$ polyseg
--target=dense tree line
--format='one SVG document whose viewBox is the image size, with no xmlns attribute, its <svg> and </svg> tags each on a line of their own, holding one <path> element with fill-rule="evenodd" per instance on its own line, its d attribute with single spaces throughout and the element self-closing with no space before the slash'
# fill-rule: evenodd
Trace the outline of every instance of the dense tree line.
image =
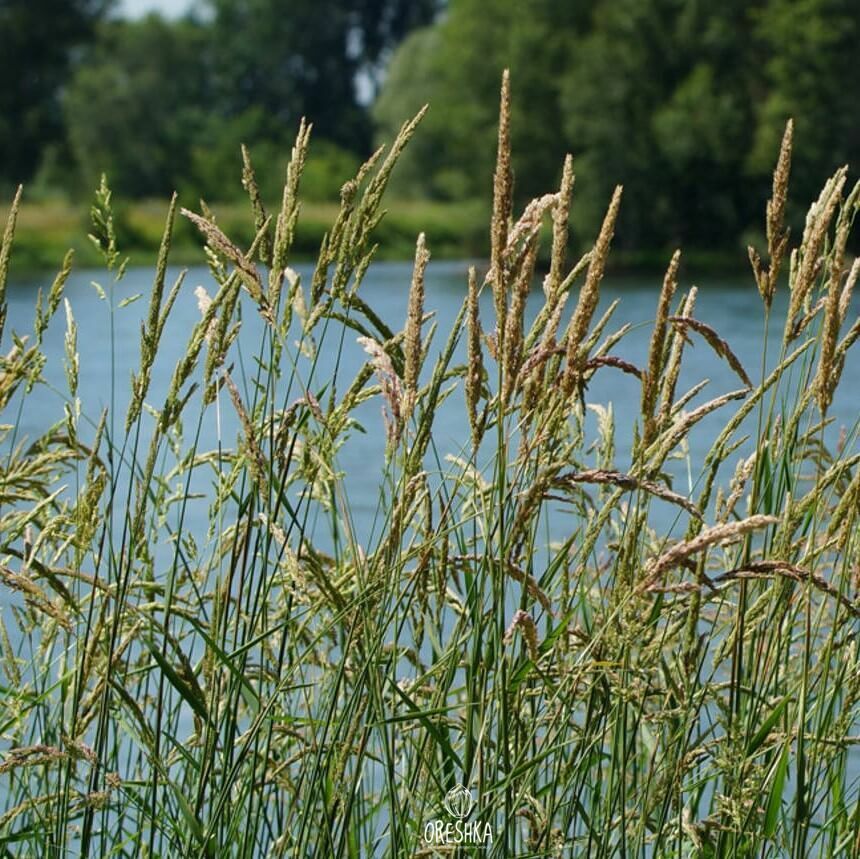
<svg viewBox="0 0 860 859">
<path fill-rule="evenodd" d="M 593 230 L 617 182 L 626 186 L 618 239 L 628 246 L 650 249 L 681 242 L 688 246 L 728 247 L 745 238 L 746 231 L 759 229 L 759 215 L 785 121 L 791 115 L 797 120 L 792 200 L 803 209 L 831 170 L 844 163 L 857 164 L 860 147 L 860 5 L 854 0 L 586 0 L 567 4 L 546 0 L 451 0 L 447 14 L 435 25 L 410 34 L 394 56 L 384 90 L 373 108 L 381 139 L 389 136 L 401 117 L 427 101 L 432 108 L 397 177 L 401 191 L 445 199 L 486 194 L 491 180 L 498 81 L 502 67 L 511 67 L 514 95 L 513 136 L 517 193 L 522 199 L 554 187 L 565 151 L 574 153 L 577 178 L 573 222 L 583 230 Z"/>
<path fill-rule="evenodd" d="M 730 247 L 760 228 L 759 212 L 785 119 L 796 118 L 795 218 L 834 166 L 855 162 L 860 151 L 860 85 L 856 59 L 860 28 L 860 3 L 848 0 L 486 0 L 198 0 L 194 14 L 175 22 L 152 16 L 134 21 L 118 19 L 111 0 L 0 0 L 0 65 L 7 83 L 0 91 L 0 187 L 27 180 L 36 188 L 83 195 L 105 169 L 119 194 L 135 197 L 163 196 L 175 188 L 214 199 L 240 193 L 237 164 L 240 142 L 251 145 L 268 196 L 274 196 L 299 118 L 306 115 L 316 127 L 306 186 L 311 195 L 335 197 L 338 185 L 377 141 L 389 139 L 403 120 L 427 101 L 433 107 L 394 178 L 400 195 L 455 201 L 486 197 L 491 182 L 499 78 L 503 67 L 511 68 L 514 87 L 513 135 L 517 195 L 521 200 L 555 186 L 564 152 L 574 152 L 577 177 L 574 225 L 583 235 L 594 228 L 616 182 L 626 186 L 618 240 L 628 247 L 659 248 L 676 243 L 705 247 Z"/>
<path fill-rule="evenodd" d="M 118 193 L 134 197 L 161 196 L 178 187 L 213 197 L 242 193 L 237 179 L 240 142 L 251 145 L 274 189 L 301 116 L 307 116 L 315 126 L 314 162 L 309 167 L 310 190 L 337 193 L 335 185 L 372 146 L 372 121 L 365 102 L 375 94 L 386 57 L 407 32 L 434 19 L 438 0 L 198 0 L 191 15 L 173 22 L 152 14 L 139 20 L 122 20 L 110 0 L 0 0 L 0 51 L 7 85 L 0 89 L 0 186 L 36 179 L 36 185 L 76 192 L 90 188 L 104 169 Z"/>
<path fill-rule="evenodd" d="M 0 73 L 3 83 L 0 87 L 0 182 L 16 182 L 28 178 L 37 167 L 47 145 L 63 143 L 63 113 L 60 101 L 61 88 L 68 78 L 76 49 L 93 38 L 97 22 L 105 12 L 107 0 L 0 0 Z"/>
</svg>

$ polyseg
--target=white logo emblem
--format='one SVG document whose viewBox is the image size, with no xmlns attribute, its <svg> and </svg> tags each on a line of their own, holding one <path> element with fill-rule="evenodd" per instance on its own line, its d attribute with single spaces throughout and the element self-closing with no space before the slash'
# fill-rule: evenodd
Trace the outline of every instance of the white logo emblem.
<svg viewBox="0 0 860 859">
<path fill-rule="evenodd" d="M 445 794 L 442 804 L 450 819 L 446 821 L 438 819 L 429 821 L 425 824 L 423 839 L 426 844 L 438 846 L 447 845 L 467 845 L 483 848 L 492 845 L 493 835 L 490 823 L 468 820 L 474 809 L 476 803 L 471 791 L 463 785 L 458 783 Z"/>
<path fill-rule="evenodd" d="M 443 800 L 443 804 L 447 812 L 456 819 L 463 820 L 469 816 L 474 805 L 474 801 L 471 792 L 459 783 L 448 792 Z"/>
</svg>

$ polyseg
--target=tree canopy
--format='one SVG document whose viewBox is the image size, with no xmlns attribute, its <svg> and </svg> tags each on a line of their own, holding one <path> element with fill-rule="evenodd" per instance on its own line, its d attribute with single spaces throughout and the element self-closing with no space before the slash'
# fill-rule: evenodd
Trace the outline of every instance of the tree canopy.
<svg viewBox="0 0 860 859">
<path fill-rule="evenodd" d="M 521 201 L 555 187 L 565 153 L 575 156 L 574 235 L 585 241 L 594 232 L 616 182 L 626 186 L 616 240 L 627 248 L 661 250 L 677 244 L 720 249 L 738 246 L 762 230 L 759 212 L 786 119 L 793 116 L 796 126 L 792 197 L 796 222 L 825 177 L 839 164 L 856 162 L 860 151 L 860 93 L 856 57 L 860 28 L 860 5 L 854 0 L 583 0 L 290 0 L 199 0 L 194 14 L 174 22 L 152 15 L 135 21 L 117 18 L 111 0 L 0 0 L 0 67 L 14 84 L 0 89 L 0 187 L 40 176 L 76 195 L 90 188 L 105 169 L 118 192 L 131 197 L 163 196 L 175 189 L 212 198 L 239 193 L 239 144 L 251 146 L 265 192 L 275 194 L 301 116 L 315 124 L 308 188 L 312 195 L 336 196 L 338 185 L 375 144 L 390 140 L 404 120 L 428 102 L 432 108 L 394 174 L 394 191 L 403 197 L 451 201 L 486 199 L 492 181 L 500 75 L 510 67 L 514 90 L 512 135 L 516 194 Z"/>
<path fill-rule="evenodd" d="M 400 192 L 446 199 L 485 195 L 491 183 L 498 82 L 502 68 L 510 67 L 514 89 L 513 140 L 516 191 L 521 200 L 554 187 L 565 152 L 573 152 L 577 177 L 573 218 L 581 232 L 594 229 L 617 182 L 626 186 L 618 234 L 621 244 L 648 249 L 683 242 L 686 246 L 722 246 L 743 240 L 749 230 L 759 229 L 758 212 L 788 116 L 797 120 L 794 199 L 806 202 L 836 165 L 857 160 L 860 149 L 860 91 L 856 60 L 860 7 L 854 0 L 726 0 L 718 5 L 691 0 L 587 0 L 570 4 L 539 0 L 452 0 L 441 21 L 410 36 L 393 57 L 385 86 L 373 108 L 380 139 L 388 138 L 403 116 L 424 103 L 432 105 L 425 126 L 395 179 Z"/>
<path fill-rule="evenodd" d="M 331 163 L 353 162 L 347 153 L 366 155 L 372 143 L 372 124 L 365 102 L 375 94 L 387 56 L 412 27 L 430 22 L 437 12 L 437 0 L 293 0 L 287 6 L 278 0 L 204 0 L 193 16 L 172 22 L 153 14 L 137 21 L 108 16 L 110 0 L 78 0 L 37 4 L 4 0 L 0 4 L 0 30 L 4 42 L 0 58 L 8 80 L 19 80 L 21 85 L 2 89 L 0 128 L 0 185 L 31 179 L 48 144 L 57 138 L 66 142 L 81 184 L 88 187 L 102 170 L 109 171 L 115 188 L 131 196 L 161 195 L 178 186 L 205 192 L 222 188 L 227 149 L 234 173 L 241 143 L 251 144 L 268 156 L 277 151 L 286 155 L 300 119 L 306 116 Z"/>
<path fill-rule="evenodd" d="M 59 95 L 76 51 L 92 38 L 96 21 L 105 13 L 110 0 L 1 0 L 0 5 L 0 74 L 3 84 L 0 88 L 0 180 L 19 182 L 29 177 L 37 166 L 46 146 L 63 140 L 63 126 Z"/>
</svg>

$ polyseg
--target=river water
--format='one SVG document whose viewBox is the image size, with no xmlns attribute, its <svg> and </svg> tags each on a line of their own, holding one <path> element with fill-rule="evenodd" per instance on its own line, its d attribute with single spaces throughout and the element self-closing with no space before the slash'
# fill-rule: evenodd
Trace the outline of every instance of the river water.
<svg viewBox="0 0 860 859">
<path fill-rule="evenodd" d="M 130 268 L 114 294 L 114 304 L 138 293 L 143 297 L 111 314 L 91 282 L 110 288 L 103 271 L 81 271 L 72 275 L 65 289 L 78 325 L 78 348 L 80 355 L 80 396 L 85 420 L 96 421 L 103 406 L 115 401 L 116 431 L 121 431 L 128 399 L 130 375 L 138 365 L 140 324 L 146 310 L 153 271 L 147 268 Z M 751 277 L 699 281 L 695 315 L 724 336 L 754 381 L 761 377 L 764 318 L 763 307 Z M 384 446 L 383 420 L 376 402 L 359 409 L 358 416 L 367 433 L 355 433 L 338 456 L 358 534 L 366 531 L 376 508 L 376 493 Z M 604 279 L 598 316 L 616 299 L 620 300 L 607 332 L 629 323 L 633 328 L 612 352 L 640 367 L 645 364 L 661 278 L 655 275 Z M 160 405 L 176 360 L 183 354 L 191 329 L 200 317 L 194 287 L 202 285 L 215 294 L 207 268 L 191 268 L 168 322 L 155 366 L 149 402 Z M 40 386 L 31 394 L 17 427 L 17 437 L 34 437 L 63 416 L 63 360 L 65 324 L 62 307 L 45 336 L 47 386 Z M 589 384 L 587 401 L 614 407 L 618 469 L 628 468 L 631 433 L 639 412 L 639 380 L 611 368 L 599 370 Z M 467 262 L 431 263 L 427 273 L 426 309 L 434 313 L 438 328 L 428 364 L 437 356 L 462 304 L 466 288 Z M 360 294 L 394 331 L 401 329 L 406 312 L 411 272 L 410 263 L 380 263 L 370 268 Z M 707 378 L 710 382 L 690 407 L 743 385 L 730 369 L 696 334 L 685 353 L 678 393 Z M 304 379 L 313 391 L 336 379 L 341 393 L 366 357 L 351 330 L 345 335 L 339 364 L 335 346 L 340 338 L 330 332 L 318 355 L 314 377 Z M 850 354 L 831 414 L 834 420 L 827 439 L 833 443 L 843 427 L 851 441 L 860 413 L 860 389 L 857 384 L 860 350 L 859 346 Z M 687 493 L 694 484 L 705 455 L 736 402 L 708 416 L 690 438 L 689 461 L 674 465 L 677 491 Z M 14 282 L 8 287 L 8 328 L 25 335 L 32 327 L 36 287 L 47 291 L 51 277 Z M 439 412 L 434 425 L 436 446 L 444 452 L 458 453 L 468 438 L 460 398 L 454 396 Z M 263 326 L 257 314 L 246 304 L 240 341 L 242 366 L 237 366 L 234 376 L 253 373 L 253 358 Z M 783 291 L 778 294 L 772 312 L 768 366 L 776 360 L 788 299 Z M 227 403 L 221 410 L 223 443 L 232 447 L 237 429 L 232 407 Z M 201 430 L 201 448 L 214 447 L 217 441 L 216 418 L 208 416 Z M 542 304 L 542 292 L 536 285 L 527 307 L 531 319 Z M 492 312 L 490 295 L 483 295 L 481 310 L 484 327 L 489 328 Z M 590 413 L 590 434 L 596 436 L 596 417 Z M 299 268 L 305 282 L 309 282 L 310 268 Z M 8 410 L 2 422 L 14 422 Z M 856 318 L 857 296 L 850 318 Z M 681 290 L 693 285 L 682 281 Z"/>
</svg>

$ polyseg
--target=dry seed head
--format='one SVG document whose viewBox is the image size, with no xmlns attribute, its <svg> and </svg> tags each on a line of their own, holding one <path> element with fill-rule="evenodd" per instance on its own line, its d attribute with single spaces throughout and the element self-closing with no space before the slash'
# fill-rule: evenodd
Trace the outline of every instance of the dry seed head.
<svg viewBox="0 0 860 859">
<path fill-rule="evenodd" d="M 568 226 L 571 200 L 574 183 L 573 162 L 572 155 L 568 154 L 565 158 L 564 162 L 560 189 L 557 195 L 557 203 L 553 212 L 553 235 L 550 268 L 544 283 L 544 292 L 548 298 L 556 294 L 562 281 L 562 273 L 565 262 L 568 237 Z"/>
<path fill-rule="evenodd" d="M 826 304 L 822 335 L 822 343 L 818 369 L 815 383 L 817 403 L 823 416 L 831 405 L 834 392 L 839 380 L 842 366 L 835 363 L 836 347 L 839 330 L 839 302 L 838 281 L 832 281 Z"/>
<path fill-rule="evenodd" d="M 737 503 L 741 499 L 756 462 L 757 454 L 753 453 L 750 457 L 739 461 L 730 483 L 730 493 L 722 505 L 718 502 L 716 506 L 719 513 L 720 521 L 726 522 L 732 514 Z"/>
<path fill-rule="evenodd" d="M 826 413 L 832 401 L 833 394 L 838 383 L 840 373 L 836 368 L 835 360 L 838 336 L 842 320 L 841 306 L 842 298 L 841 280 L 844 268 L 844 260 L 847 243 L 854 212 L 860 192 L 860 183 L 852 191 L 845 203 L 838 219 L 833 247 L 830 252 L 829 265 L 830 270 L 825 307 L 820 358 L 816 384 L 818 405 L 822 415 Z"/>
<path fill-rule="evenodd" d="M 602 279 L 621 200 L 622 186 L 617 186 L 603 221 L 600 232 L 591 255 L 585 283 L 581 289 L 578 302 L 566 334 L 566 366 L 563 384 L 563 391 L 567 396 L 573 391 L 575 378 L 579 370 L 580 356 L 579 352 L 599 300 L 599 287 Z"/>
<path fill-rule="evenodd" d="M 79 739 L 74 739 L 62 733 L 61 738 L 70 756 L 74 759 L 82 759 L 93 765 L 97 763 L 97 757 L 93 749 L 88 745 Z"/>
<path fill-rule="evenodd" d="M 681 254 L 680 250 L 675 250 L 665 275 L 659 299 L 655 324 L 650 341 L 648 367 L 643 380 L 642 393 L 642 413 L 644 424 L 644 441 L 646 445 L 652 440 L 655 432 L 654 413 L 659 387 L 659 380 L 663 365 L 665 349 L 667 322 L 671 303 L 677 288 L 677 278 Z"/>
<path fill-rule="evenodd" d="M 528 612 L 519 609 L 514 615 L 511 623 L 506 632 L 503 641 L 507 646 L 511 643 L 518 628 L 524 638 L 531 661 L 537 664 L 540 657 L 537 630 L 534 620 Z"/>
<path fill-rule="evenodd" d="M 195 225 L 205 237 L 210 247 L 228 259 L 234 266 L 252 299 L 257 303 L 260 314 L 269 324 L 274 324 L 273 311 L 267 296 L 264 292 L 258 269 L 252 261 L 211 221 L 183 208 L 180 212 Z"/>
<path fill-rule="evenodd" d="M 804 233 L 791 280 L 791 293 L 784 337 L 787 343 L 791 338 L 791 333 L 796 316 L 805 305 L 813 285 L 821 270 L 822 262 L 821 254 L 831 222 L 841 201 L 847 174 L 847 167 L 842 167 L 826 183 L 818 198 L 812 205 L 807 214 Z"/>
<path fill-rule="evenodd" d="M 793 340 L 800 336 L 819 314 L 824 308 L 827 302 L 827 296 L 825 295 L 815 302 L 815 304 L 805 310 L 804 314 L 797 319 L 791 328 L 790 339 Z"/>
<path fill-rule="evenodd" d="M 551 602 L 548 596 L 540 587 L 537 581 L 534 577 L 510 562 L 506 566 L 506 570 L 509 576 L 524 586 L 529 595 L 538 602 L 545 611 L 552 613 Z"/>
<path fill-rule="evenodd" d="M 612 367 L 630 375 L 634 376 L 641 381 L 644 376 L 644 372 L 631 362 L 625 360 L 617 356 L 601 354 L 589 359 L 583 364 L 584 376 L 587 380 L 599 367 Z"/>
<path fill-rule="evenodd" d="M 860 257 L 856 257 L 853 262 L 847 277 L 840 297 L 839 308 L 840 324 L 844 324 L 847 317 L 850 306 L 853 291 L 860 273 Z"/>
<path fill-rule="evenodd" d="M 759 279 L 759 289 L 767 309 L 771 306 L 776 289 L 779 273 L 788 243 L 789 231 L 784 225 L 791 161 L 793 134 L 793 120 L 789 119 L 784 132 L 779 155 L 773 178 L 772 196 L 767 205 L 766 231 L 768 244 L 769 264 L 767 274 Z"/>
<path fill-rule="evenodd" d="M 371 362 L 379 382 L 384 401 L 388 408 L 388 413 L 383 407 L 383 419 L 385 423 L 388 440 L 390 444 L 394 444 L 399 440 L 402 429 L 403 400 L 402 383 L 394 368 L 389 356 L 378 342 L 368 337 L 360 337 L 356 339 L 367 354 L 371 355 Z"/>
<path fill-rule="evenodd" d="M 540 228 L 543 218 L 547 211 L 556 205 L 558 201 L 558 195 L 554 193 L 544 195 L 530 201 L 517 223 L 510 229 L 505 250 L 505 257 L 509 259 L 515 258 L 518 246 L 522 243 L 528 244 L 535 238 Z"/>
<path fill-rule="evenodd" d="M 497 158 L 494 180 L 493 208 L 491 230 L 491 264 L 490 279 L 492 283 L 496 318 L 496 329 L 502 339 L 505 323 L 507 302 L 504 269 L 504 253 L 508 243 L 508 228 L 511 216 L 512 204 L 512 176 L 510 142 L 510 79 L 509 72 L 506 68 L 503 73 L 501 87 Z M 499 352 L 503 353 L 503 344 L 499 342 Z"/>
<path fill-rule="evenodd" d="M 506 322 L 505 342 L 506 346 L 504 355 L 505 365 L 503 374 L 503 400 L 507 402 L 513 391 L 522 361 L 523 345 L 523 322 L 525 309 L 537 259 L 538 243 L 534 239 L 529 245 L 513 288 L 511 304 Z"/>
<path fill-rule="evenodd" d="M 677 544 L 646 566 L 646 574 L 642 587 L 646 589 L 657 582 L 661 574 L 684 560 L 710 546 L 719 543 L 735 542 L 750 532 L 764 528 L 779 522 L 779 517 L 763 514 L 757 514 L 736 522 L 715 525 L 703 530 L 695 537 Z"/>
<path fill-rule="evenodd" d="M 408 419 L 415 403 L 421 360 L 422 341 L 421 334 L 425 293 L 425 272 L 430 256 L 426 246 L 425 235 L 422 231 L 417 241 L 413 273 L 409 297 L 404 346 L 405 359 L 404 372 L 404 419 Z"/>
<path fill-rule="evenodd" d="M 67 759 L 67 754 L 57 747 L 43 744 L 9 749 L 4 760 L 0 764 L 0 775 L 26 767 L 49 765 Z"/>
<path fill-rule="evenodd" d="M 536 370 L 542 369 L 550 357 L 563 353 L 564 351 L 563 347 L 557 346 L 541 346 L 533 348 L 520 368 L 520 376 L 521 380 L 525 380 L 525 378 Z"/>
<path fill-rule="evenodd" d="M 817 375 L 815 383 L 817 402 L 823 417 L 832 403 L 833 394 L 838 383 L 840 372 L 836 371 L 835 355 L 840 323 L 839 310 L 839 301 L 840 297 L 838 279 L 831 280 L 826 303 L 822 334 L 822 342 Z"/>
<path fill-rule="evenodd" d="M 676 330 L 673 333 L 671 350 L 665 372 L 662 374 L 661 403 L 657 426 L 662 426 L 670 420 L 685 342 L 685 332 Z M 691 317 L 695 305 L 697 294 L 697 287 L 693 286 L 683 301 L 680 316 Z"/>
<path fill-rule="evenodd" d="M 713 328 L 693 317 L 685 316 L 673 316 L 668 319 L 676 328 L 690 328 L 700 334 L 719 356 L 724 358 L 732 369 L 748 387 L 753 387 L 751 380 L 737 357 L 732 351 L 727 341 L 721 338 Z"/>
<path fill-rule="evenodd" d="M 548 345 L 539 345 L 533 349 L 523 363 L 519 373 L 518 383 L 524 390 L 522 410 L 525 414 L 532 415 L 535 411 L 538 400 L 544 390 L 543 380 L 547 365 L 552 359 L 559 360 L 558 356 L 563 355 L 565 351 L 563 347 L 555 345 L 554 341 Z"/>
<path fill-rule="evenodd" d="M 702 519 L 702 514 L 695 505 L 682 496 L 663 487 L 657 483 L 631 475 L 612 470 L 596 469 L 589 469 L 562 476 L 557 482 L 564 484 L 575 484 L 582 483 L 604 485 L 614 485 L 627 491 L 643 491 L 681 507 L 698 519 Z"/>
<path fill-rule="evenodd" d="M 468 304 L 467 308 L 468 328 L 467 361 L 467 370 L 465 382 L 465 396 L 473 442 L 477 446 L 480 433 L 478 414 L 478 405 L 480 398 L 483 369 L 483 359 L 479 313 L 477 275 L 474 267 L 470 267 L 468 275 Z"/>
<path fill-rule="evenodd" d="M 793 120 L 789 119 L 786 124 L 781 144 L 780 151 L 773 177 L 772 196 L 767 207 L 767 235 L 769 246 L 769 253 L 773 261 L 775 247 L 782 239 L 791 163 L 794 125 Z"/>
<path fill-rule="evenodd" d="M 811 572 L 786 562 L 778 561 L 764 561 L 748 564 L 741 568 L 731 570 L 717 577 L 714 581 L 719 582 L 748 579 L 764 579 L 779 576 L 799 582 L 808 581 L 815 587 L 837 601 L 851 614 L 855 617 L 860 617 L 860 609 L 846 596 L 822 577 Z M 762 595 L 765 600 L 768 595 Z"/>
<path fill-rule="evenodd" d="M 768 283 L 768 276 L 763 264 L 759 252 L 750 244 L 747 249 L 749 259 L 760 295 L 767 303 Z"/>
</svg>

